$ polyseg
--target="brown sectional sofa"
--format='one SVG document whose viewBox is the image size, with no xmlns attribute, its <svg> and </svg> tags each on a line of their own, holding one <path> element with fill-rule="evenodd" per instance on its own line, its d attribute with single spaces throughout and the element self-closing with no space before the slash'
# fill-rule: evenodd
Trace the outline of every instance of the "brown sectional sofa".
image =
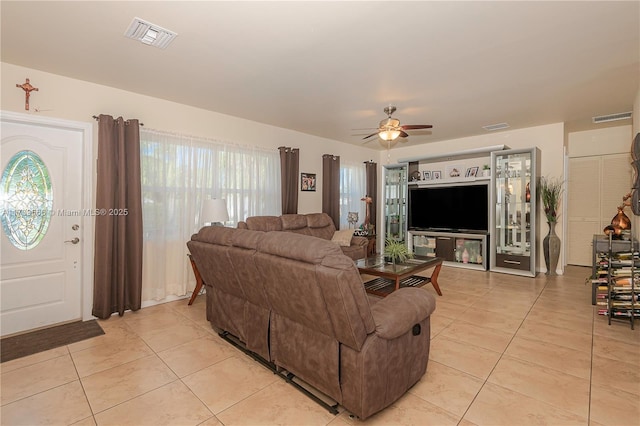
<svg viewBox="0 0 640 426">
<path fill-rule="evenodd" d="M 248 217 L 245 222 L 238 222 L 238 228 L 262 231 L 282 231 L 295 233 L 317 237 L 327 240 L 331 240 L 336 230 L 334 223 L 330 216 L 325 213 L 313 213 L 309 214 L 287 214 L 280 216 L 258 216 Z M 353 236 L 349 246 L 341 246 L 343 253 L 354 260 L 360 259 L 366 257 L 368 241 L 367 237 Z"/>
<path fill-rule="evenodd" d="M 362 420 L 392 404 L 423 376 L 427 366 L 430 343 L 430 315 L 435 309 L 435 298 L 422 288 L 403 288 L 374 303 L 366 295 L 360 275 L 352 259 L 344 255 L 336 244 L 319 238 L 282 232 L 266 232 L 220 227 L 204 227 L 187 244 L 206 285 L 207 320 L 222 334 L 231 333 L 249 350 L 267 360 L 277 371 L 286 370 L 327 395 Z"/>
</svg>

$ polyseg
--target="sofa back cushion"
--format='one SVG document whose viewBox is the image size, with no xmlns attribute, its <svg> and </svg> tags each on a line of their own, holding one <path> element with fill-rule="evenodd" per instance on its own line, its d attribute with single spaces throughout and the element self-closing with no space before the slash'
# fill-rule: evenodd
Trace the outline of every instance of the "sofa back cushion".
<svg viewBox="0 0 640 426">
<path fill-rule="evenodd" d="M 307 224 L 309 231 L 309 235 L 327 240 L 331 240 L 336 230 L 335 226 L 332 219 L 328 214 L 324 213 L 313 213 L 305 215 Z"/>
<path fill-rule="evenodd" d="M 260 239 L 263 234 L 262 232 L 255 232 L 242 229 L 236 229 L 232 236 L 231 242 L 232 246 L 228 248 L 227 255 L 240 285 L 242 286 L 244 294 L 249 302 L 262 307 L 268 308 L 269 306 L 264 289 L 263 281 L 255 265 L 254 258 Z"/>
<path fill-rule="evenodd" d="M 201 228 L 198 234 L 194 235 L 191 241 L 187 244 L 190 250 L 204 281 L 210 285 L 213 285 L 226 292 L 240 298 L 246 298 L 242 288 L 239 283 L 233 267 L 228 256 L 228 249 L 232 244 L 232 237 L 236 229 L 216 226 L 209 226 Z"/>
<path fill-rule="evenodd" d="M 307 219 L 305 215 L 299 214 L 285 214 L 280 217 L 282 224 L 282 230 L 284 231 L 306 235 L 311 235 L 308 228 L 307 223 Z"/>
<path fill-rule="evenodd" d="M 360 349 L 368 333 L 374 332 L 375 327 L 368 300 L 358 271 L 353 261 L 342 253 L 341 249 L 332 242 L 306 236 L 274 232 L 265 234 L 261 239 L 256 256 L 256 264 L 264 280 L 266 293 L 273 312 L 339 341 L 355 349 Z"/>
<path fill-rule="evenodd" d="M 214 226 L 202 228 L 187 244 L 200 273 L 211 294 L 206 297 L 214 300 L 215 308 L 206 316 L 214 325 L 232 333 L 242 339 L 246 340 L 246 331 L 243 319 L 243 315 L 247 302 L 247 296 L 235 272 L 235 268 L 232 264 L 228 255 L 228 251 L 231 247 L 232 237 L 236 229 Z"/>
<path fill-rule="evenodd" d="M 279 216 L 254 216 L 252 217 L 248 217 L 245 222 L 246 224 L 246 228 L 250 230 L 263 231 L 267 232 L 270 231 L 282 231 L 282 224 Z"/>
</svg>

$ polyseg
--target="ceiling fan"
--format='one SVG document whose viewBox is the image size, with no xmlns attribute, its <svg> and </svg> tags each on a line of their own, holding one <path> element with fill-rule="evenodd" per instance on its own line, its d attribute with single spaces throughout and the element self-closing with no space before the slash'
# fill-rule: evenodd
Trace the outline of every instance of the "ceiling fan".
<svg viewBox="0 0 640 426">
<path fill-rule="evenodd" d="M 432 125 L 400 125 L 400 121 L 398 119 L 392 118 L 392 114 L 396 111 L 396 106 L 390 105 L 384 108 L 384 112 L 386 113 L 388 118 L 380 121 L 378 130 L 376 132 L 364 137 L 365 143 L 369 142 L 369 138 L 377 135 L 381 139 L 388 142 L 392 141 L 400 137 L 405 138 L 409 136 L 406 132 L 406 130 L 426 129 L 432 128 Z"/>
</svg>

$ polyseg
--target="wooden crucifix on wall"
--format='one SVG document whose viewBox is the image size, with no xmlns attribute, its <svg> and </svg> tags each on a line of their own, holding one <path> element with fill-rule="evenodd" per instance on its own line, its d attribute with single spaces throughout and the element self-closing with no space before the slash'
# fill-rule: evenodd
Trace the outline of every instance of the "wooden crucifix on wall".
<svg viewBox="0 0 640 426">
<path fill-rule="evenodd" d="M 26 78 L 26 82 L 23 84 L 16 84 L 16 87 L 22 88 L 25 92 L 25 110 L 29 110 L 29 104 L 30 92 L 33 91 L 38 91 L 39 89 L 31 85 L 30 82 L 29 78 Z"/>
</svg>

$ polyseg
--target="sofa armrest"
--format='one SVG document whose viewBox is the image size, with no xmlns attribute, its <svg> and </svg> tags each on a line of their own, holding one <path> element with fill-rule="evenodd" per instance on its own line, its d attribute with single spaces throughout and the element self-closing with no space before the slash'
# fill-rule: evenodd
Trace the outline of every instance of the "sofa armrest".
<svg viewBox="0 0 640 426">
<path fill-rule="evenodd" d="M 369 242 L 367 238 L 366 237 L 358 236 L 353 236 L 350 242 L 351 247 L 352 246 L 367 247 Z"/>
<path fill-rule="evenodd" d="M 400 336 L 408 331 L 415 325 L 431 315 L 435 308 L 435 297 L 422 288 L 401 288 L 377 303 L 373 305 L 371 309 L 376 328 L 375 332 L 379 337 L 389 340 Z"/>
</svg>

